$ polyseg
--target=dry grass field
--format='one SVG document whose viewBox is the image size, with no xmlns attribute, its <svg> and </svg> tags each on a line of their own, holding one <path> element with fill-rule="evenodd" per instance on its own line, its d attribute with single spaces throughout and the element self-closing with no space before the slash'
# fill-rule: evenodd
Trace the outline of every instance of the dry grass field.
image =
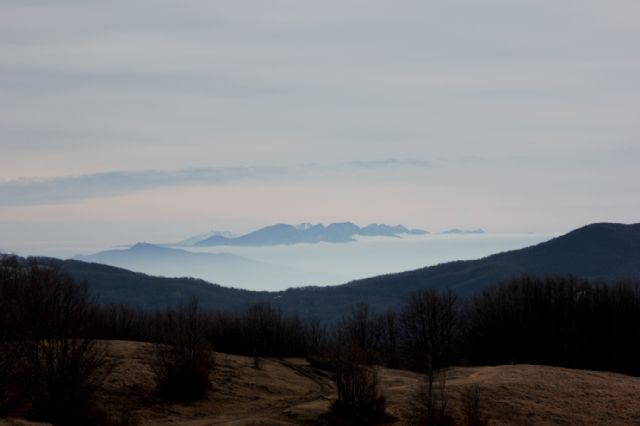
<svg viewBox="0 0 640 426">
<path fill-rule="evenodd" d="M 332 422 L 325 415 L 336 396 L 334 386 L 329 376 L 300 359 L 266 359 L 257 370 L 251 358 L 222 354 L 216 354 L 216 369 L 212 376 L 214 388 L 205 401 L 189 404 L 167 403 L 155 395 L 153 375 L 149 366 L 151 345 L 132 342 L 108 342 L 112 371 L 99 394 L 97 403 L 115 417 L 128 416 L 143 425 L 267 425 L 328 424 Z M 617 374 L 528 365 L 509 365 L 495 367 L 455 368 L 448 371 L 446 392 L 453 416 L 460 418 L 463 392 L 473 386 L 479 386 L 482 411 L 493 425 L 640 425 L 640 379 Z M 379 369 L 381 388 L 387 400 L 387 411 L 395 419 L 390 422 L 399 425 L 406 424 L 411 396 L 420 384 L 420 376 L 406 371 Z M 0 424 L 30 424 L 26 422 L 4 420 Z"/>
</svg>

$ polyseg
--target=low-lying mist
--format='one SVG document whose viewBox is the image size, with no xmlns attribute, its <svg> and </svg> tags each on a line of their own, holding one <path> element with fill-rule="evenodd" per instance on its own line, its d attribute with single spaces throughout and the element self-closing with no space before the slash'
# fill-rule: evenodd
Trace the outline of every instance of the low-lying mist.
<svg viewBox="0 0 640 426">
<path fill-rule="evenodd" d="M 325 243 L 285 245 L 262 247 L 222 247 L 161 249 L 154 246 L 139 245 L 127 250 L 121 249 L 101 253 L 95 256 L 80 257 L 81 260 L 103 263 L 153 275 L 173 277 L 191 276 L 219 284 L 254 290 L 280 290 L 292 287 L 315 285 L 339 285 L 355 279 L 419 268 L 453 260 L 475 259 L 499 252 L 525 247 L 550 239 L 551 234 L 484 234 L 480 235 L 440 235 L 406 236 L 402 238 L 374 237 L 359 237 L 356 242 L 340 244 Z"/>
</svg>

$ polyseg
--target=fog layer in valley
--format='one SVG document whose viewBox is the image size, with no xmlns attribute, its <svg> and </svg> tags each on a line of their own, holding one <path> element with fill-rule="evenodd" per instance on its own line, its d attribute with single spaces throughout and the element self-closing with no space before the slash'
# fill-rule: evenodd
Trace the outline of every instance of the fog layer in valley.
<svg viewBox="0 0 640 426">
<path fill-rule="evenodd" d="M 453 260 L 475 259 L 498 252 L 525 247 L 550 239 L 553 235 L 549 234 L 486 234 L 482 235 L 440 235 L 406 236 L 402 238 L 374 237 L 358 237 L 355 243 L 334 244 L 328 243 L 287 245 L 263 247 L 216 247 L 188 248 L 186 252 L 184 247 L 159 250 L 141 245 L 123 252 L 109 251 L 98 256 L 82 257 L 82 260 L 108 264 L 154 275 L 175 277 L 190 276 L 204 279 L 219 284 L 255 290 L 278 290 L 294 287 L 312 285 L 337 285 L 355 279 L 419 268 Z"/>
</svg>

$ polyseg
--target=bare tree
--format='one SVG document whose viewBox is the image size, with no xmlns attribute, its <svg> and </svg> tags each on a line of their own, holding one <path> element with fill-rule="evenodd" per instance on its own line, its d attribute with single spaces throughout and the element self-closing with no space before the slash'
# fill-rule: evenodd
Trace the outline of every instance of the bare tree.
<svg viewBox="0 0 640 426">
<path fill-rule="evenodd" d="M 359 424 L 374 424 L 383 420 L 385 416 L 385 398 L 379 393 L 378 376 L 374 368 L 366 364 L 366 356 L 358 346 L 346 342 L 336 346 L 336 351 L 334 357 L 334 370 L 338 397 L 332 406 L 332 411 L 338 416 L 350 419 Z"/>
<path fill-rule="evenodd" d="M 423 381 L 418 389 L 413 394 L 409 402 L 411 413 L 409 420 L 409 424 L 413 425 L 446 426 L 450 426 L 454 423 L 453 418 L 449 411 L 446 389 L 446 370 L 441 370 L 430 380 L 428 375 L 423 376 Z"/>
<path fill-rule="evenodd" d="M 152 366 L 160 393 L 168 399 L 183 401 L 195 401 L 203 398 L 212 387 L 209 375 L 214 366 L 213 351 L 204 337 L 204 326 L 203 319 L 199 312 L 198 303 L 195 299 L 185 305 L 179 305 L 175 310 L 167 309 L 162 322 L 162 330 L 165 337 L 165 344 L 160 344 L 155 347 L 155 361 Z"/>
<path fill-rule="evenodd" d="M 379 351 L 385 366 L 389 368 L 397 368 L 399 361 L 398 353 L 399 327 L 399 323 L 397 315 L 393 310 L 388 310 L 387 312 L 377 317 L 375 323 L 375 329 L 378 330 L 378 339 Z"/>
<path fill-rule="evenodd" d="M 248 308 L 243 321 L 243 328 L 252 347 L 251 349 L 253 357 L 268 356 L 272 356 L 279 353 L 284 345 L 282 343 L 285 330 L 284 325 L 283 316 L 280 309 L 268 303 L 256 303 Z"/>
<path fill-rule="evenodd" d="M 447 403 L 445 390 L 446 374 L 443 370 L 439 374 L 440 382 L 438 388 L 433 388 L 437 370 L 442 370 L 448 366 L 450 361 L 456 324 L 456 296 L 450 291 L 439 293 L 433 290 L 426 290 L 411 294 L 402 314 L 401 325 L 404 346 L 414 369 L 425 374 L 425 382 L 417 397 L 424 405 L 426 418 L 430 420 L 430 424 L 447 424 L 451 417 L 446 413 Z"/>
<path fill-rule="evenodd" d="M 379 345 L 380 331 L 375 320 L 375 316 L 371 314 L 369 306 L 363 303 L 352 306 L 351 313 L 342 319 L 341 323 L 337 326 L 341 341 L 350 347 L 355 347 L 362 356 L 362 360 L 368 364 L 372 364 L 378 361 L 379 356 L 376 352 Z"/>
<path fill-rule="evenodd" d="M 47 267 L 32 266 L 27 268 L 17 268 L 15 278 L 19 283 L 16 291 L 15 322 L 18 332 L 20 362 L 18 366 L 22 394 L 29 403 L 34 418 L 65 424 L 78 417 L 105 376 L 105 347 L 99 345 L 92 337 L 95 306 L 85 287 L 77 285 L 70 279 Z"/>
<path fill-rule="evenodd" d="M 404 346 L 413 363 L 413 367 L 420 371 L 427 373 L 446 367 L 450 361 L 453 341 L 457 323 L 456 306 L 457 297 L 450 291 L 439 293 L 433 290 L 426 290 L 411 294 L 402 313 L 401 322 L 401 327 Z"/>
<path fill-rule="evenodd" d="M 16 257 L 4 256 L 0 258 L 0 417 L 6 415 L 11 405 L 12 394 L 16 383 L 17 352 L 16 335 L 17 330 L 15 325 L 18 290 L 17 273 L 16 269 L 17 265 L 17 261 Z"/>
<path fill-rule="evenodd" d="M 466 426 L 486 426 L 490 423 L 482 413 L 480 402 L 480 389 L 478 385 L 474 385 L 465 390 L 463 397 L 463 409 L 464 421 Z"/>
</svg>

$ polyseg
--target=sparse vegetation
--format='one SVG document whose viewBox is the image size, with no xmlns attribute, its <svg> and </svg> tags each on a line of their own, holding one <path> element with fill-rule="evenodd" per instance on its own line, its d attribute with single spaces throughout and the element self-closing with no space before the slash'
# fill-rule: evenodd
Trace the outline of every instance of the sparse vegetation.
<svg viewBox="0 0 640 426">
<path fill-rule="evenodd" d="M 197 301 L 193 300 L 188 305 L 179 305 L 176 310 L 168 309 L 162 319 L 162 330 L 166 340 L 163 344 L 155 346 L 155 361 L 153 367 L 156 378 L 158 389 L 161 395 L 172 400 L 187 402 L 203 399 L 211 388 L 210 374 L 214 366 L 214 359 L 212 349 L 204 337 L 204 325 L 198 307 Z"/>
<path fill-rule="evenodd" d="M 385 399 L 380 393 L 377 372 L 371 367 L 366 364 L 366 357 L 358 347 L 352 346 L 340 347 L 336 354 L 334 365 L 335 380 L 337 389 L 338 397 L 332 406 L 332 411 L 340 417 L 346 418 L 357 424 L 374 424 L 383 420 L 385 416 Z"/>
<path fill-rule="evenodd" d="M 480 403 L 481 399 L 480 389 L 478 385 L 474 385 L 465 390 L 463 397 L 463 411 L 465 426 L 488 426 L 489 422 L 482 412 Z"/>
<path fill-rule="evenodd" d="M 454 420 L 449 410 L 449 401 L 446 390 L 446 371 L 441 370 L 438 375 L 423 375 L 423 380 L 420 386 L 411 397 L 410 404 L 412 414 L 410 420 L 412 425 L 453 426 Z"/>
</svg>

